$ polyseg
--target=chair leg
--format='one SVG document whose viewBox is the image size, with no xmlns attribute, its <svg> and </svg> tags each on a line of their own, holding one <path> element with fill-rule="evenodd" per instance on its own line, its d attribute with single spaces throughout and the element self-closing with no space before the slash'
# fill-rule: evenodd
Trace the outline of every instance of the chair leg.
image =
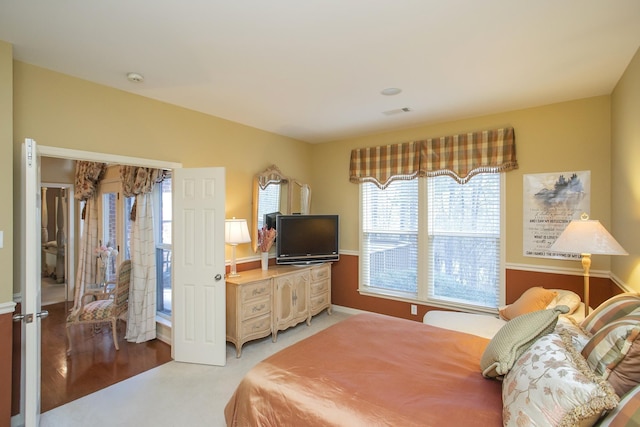
<svg viewBox="0 0 640 427">
<path fill-rule="evenodd" d="M 112 329 L 113 339 L 116 350 L 119 350 L 119 348 L 117 336 L 117 318 L 115 318 L 111 320 L 112 325 Z"/>
<path fill-rule="evenodd" d="M 66 328 L 66 332 L 68 340 L 68 346 L 67 355 L 70 355 L 72 350 L 72 343 L 71 334 L 69 328 L 70 324 L 68 323 L 67 322 Z"/>
</svg>

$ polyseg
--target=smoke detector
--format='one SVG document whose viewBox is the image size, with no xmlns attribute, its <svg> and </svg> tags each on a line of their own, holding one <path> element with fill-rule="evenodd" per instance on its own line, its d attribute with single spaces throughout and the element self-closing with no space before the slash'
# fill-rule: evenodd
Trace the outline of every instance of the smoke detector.
<svg viewBox="0 0 640 427">
<path fill-rule="evenodd" d="M 127 79 L 132 82 L 136 83 L 140 83 L 144 81 L 144 77 L 141 74 L 133 72 L 129 72 L 127 75 Z"/>
</svg>

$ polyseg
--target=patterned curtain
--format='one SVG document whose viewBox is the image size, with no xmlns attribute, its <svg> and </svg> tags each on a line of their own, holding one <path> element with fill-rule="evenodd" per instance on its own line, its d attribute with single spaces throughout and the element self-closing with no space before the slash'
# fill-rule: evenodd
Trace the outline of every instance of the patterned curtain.
<svg viewBox="0 0 640 427">
<path fill-rule="evenodd" d="M 153 209 L 152 196 L 149 192 L 135 196 L 138 204 L 138 218 L 132 225 L 130 241 L 132 269 L 132 274 L 130 286 L 129 304 L 126 339 L 130 342 L 140 343 L 156 338 L 156 278 L 155 241 L 153 227 Z"/>
<path fill-rule="evenodd" d="M 137 195 L 151 192 L 155 183 L 161 182 L 165 176 L 165 171 L 160 169 L 156 169 L 132 166 L 120 166 L 120 174 L 124 196 L 129 197 L 137 196 Z M 137 197 L 130 211 L 130 217 L 131 221 L 136 221 Z"/>
<path fill-rule="evenodd" d="M 409 180 L 420 176 L 420 144 L 415 142 L 410 142 L 398 144 L 357 149 L 352 150 L 350 162 L 350 181 L 355 183 L 372 182 L 382 189 L 386 188 L 393 180 Z"/>
<path fill-rule="evenodd" d="M 393 180 L 405 180 L 423 176 L 449 175 L 463 185 L 473 176 L 479 173 L 490 173 L 505 172 L 517 168 L 514 129 L 507 128 L 468 133 L 399 144 L 356 149 L 352 150 L 350 164 L 350 181 L 355 183 L 372 182 L 384 190 Z"/>
<path fill-rule="evenodd" d="M 84 222 L 80 239 L 78 258 L 79 259 L 74 292 L 74 305 L 71 315 L 76 315 L 80 308 L 80 299 L 87 283 L 95 283 L 97 272 L 94 251 L 98 246 L 99 242 L 98 231 L 98 220 L 96 199 L 98 192 L 98 186 L 107 169 L 106 163 L 82 161 L 76 161 L 74 183 L 75 191 L 75 198 L 81 201 L 85 201 L 81 217 Z"/>
<path fill-rule="evenodd" d="M 86 283 L 96 283 L 97 265 L 94 250 L 99 246 L 98 227 L 98 216 L 96 199 L 93 197 L 85 201 L 84 211 L 85 215 L 83 219 L 84 223 L 82 228 L 83 232 L 79 243 L 78 265 L 74 294 L 74 305 L 70 316 L 74 317 L 78 314 L 81 304 L 80 297 L 84 294 Z"/>
<path fill-rule="evenodd" d="M 123 193 L 127 197 L 135 197 L 130 216 L 132 223 L 130 240 L 132 269 L 126 339 L 131 342 L 141 343 L 156 338 L 156 273 L 155 240 L 152 199 L 151 192 L 155 183 L 161 182 L 165 174 L 163 170 L 131 166 L 121 166 L 120 171 Z"/>
<path fill-rule="evenodd" d="M 430 139 L 420 142 L 420 168 L 428 176 L 449 175 L 461 184 L 468 182 L 470 178 L 479 173 L 492 173 L 505 172 L 518 168 L 515 145 L 514 128 L 505 128 Z"/>
</svg>

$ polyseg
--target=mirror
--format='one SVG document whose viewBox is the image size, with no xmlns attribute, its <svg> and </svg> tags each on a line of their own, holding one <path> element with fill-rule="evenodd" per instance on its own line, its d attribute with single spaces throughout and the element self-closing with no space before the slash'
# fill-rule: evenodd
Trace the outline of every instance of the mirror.
<svg viewBox="0 0 640 427">
<path fill-rule="evenodd" d="M 301 183 L 293 178 L 283 175 L 276 165 L 272 165 L 262 172 L 255 175 L 253 182 L 253 205 L 251 233 L 252 246 L 255 253 L 258 249 L 258 229 L 262 228 L 264 224 L 264 215 L 269 213 L 278 212 L 282 214 L 309 214 L 311 190 L 308 184 Z"/>
</svg>

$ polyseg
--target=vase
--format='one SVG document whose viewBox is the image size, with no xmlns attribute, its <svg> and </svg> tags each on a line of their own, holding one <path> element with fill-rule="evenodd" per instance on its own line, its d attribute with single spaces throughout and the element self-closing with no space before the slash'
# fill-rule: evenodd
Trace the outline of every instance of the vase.
<svg viewBox="0 0 640 427">
<path fill-rule="evenodd" d="M 261 252 L 261 267 L 263 271 L 264 271 L 268 270 L 268 266 L 269 252 Z"/>
</svg>

